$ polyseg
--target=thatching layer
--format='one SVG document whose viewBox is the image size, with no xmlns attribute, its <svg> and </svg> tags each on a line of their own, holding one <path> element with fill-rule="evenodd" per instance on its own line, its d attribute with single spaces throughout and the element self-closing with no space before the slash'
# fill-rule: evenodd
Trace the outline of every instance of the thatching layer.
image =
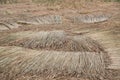
<svg viewBox="0 0 120 80">
<path fill-rule="evenodd" d="M 111 16 L 110 15 L 102 14 L 98 15 L 97 13 L 97 15 L 93 14 L 89 14 L 87 15 L 82 15 L 74 17 L 73 20 L 75 23 L 82 23 L 80 22 L 87 23 L 94 23 L 101 22 L 109 20 L 109 19 Z"/>
<path fill-rule="evenodd" d="M 17 20 L 16 19 L 12 19 L 5 21 L 7 20 L 2 20 L 4 21 L 0 22 L 0 31 L 7 30 L 9 30 L 19 28 L 25 24 L 28 25 L 46 25 L 50 24 L 48 25 L 53 24 L 62 24 L 62 16 L 58 15 L 39 15 L 41 16 L 28 17 L 23 19 L 21 18 Z"/>
<path fill-rule="evenodd" d="M 89 52 L 73 52 L 55 51 L 50 51 L 44 50 L 38 51 L 26 49 L 18 47 L 0 47 L 0 73 L 5 75 L 0 77 L 4 77 L 2 79 L 8 80 L 13 78 L 14 77 L 21 75 L 30 74 L 46 74 L 46 76 L 50 76 L 67 75 L 75 76 L 79 75 L 80 76 L 84 76 L 95 79 L 96 80 L 96 78 L 104 77 L 106 72 L 105 68 L 106 68 L 104 60 L 104 56 L 103 53 Z"/>
<path fill-rule="evenodd" d="M 46 15 L 42 16 L 38 16 L 29 18 L 27 18 L 24 20 L 18 20 L 17 23 L 23 24 L 27 24 L 32 25 L 30 24 L 34 25 L 38 25 L 45 24 L 43 25 L 48 24 L 61 24 L 62 22 L 62 17 L 58 15 Z"/>
<path fill-rule="evenodd" d="M 98 45 L 100 44 L 94 40 L 90 38 L 85 36 L 86 35 L 74 36 L 68 36 L 67 33 L 66 33 L 63 31 L 47 31 L 33 32 L 28 31 L 26 32 L 14 33 L 4 37 L 0 39 L 1 46 L 3 43 L 3 45 L 6 44 L 11 45 L 22 46 L 27 48 L 38 49 L 44 49 L 55 50 L 70 51 L 83 51 L 98 52 L 104 52 L 104 48 L 103 50 L 102 46 Z"/>
</svg>

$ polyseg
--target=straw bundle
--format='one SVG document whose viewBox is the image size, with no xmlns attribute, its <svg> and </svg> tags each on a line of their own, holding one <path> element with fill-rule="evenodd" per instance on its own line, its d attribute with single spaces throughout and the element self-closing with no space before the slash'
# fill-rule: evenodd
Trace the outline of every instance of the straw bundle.
<svg viewBox="0 0 120 80">
<path fill-rule="evenodd" d="M 36 74 L 48 76 L 59 76 L 63 75 L 63 76 L 67 75 L 72 76 L 83 76 L 88 77 L 92 79 L 103 78 L 106 74 L 106 67 L 109 65 L 110 61 L 108 54 L 104 50 L 99 44 L 99 43 L 92 39 L 83 35 L 77 36 L 71 36 L 66 33 L 63 31 L 42 31 L 38 32 L 28 31 L 24 31 L 26 32 L 21 32 L 10 34 L 1 38 L 0 39 L 0 44 L 3 45 L 12 45 L 26 47 L 26 48 L 39 49 L 40 51 L 31 50 L 18 47 L 0 47 L 0 72 L 1 72 L 0 76 L 1 78 L 6 80 L 13 79 L 17 76 L 21 76 L 25 74 L 31 74 L 35 75 Z"/>
<path fill-rule="evenodd" d="M 54 50 L 69 51 L 81 51 L 85 52 L 83 51 L 96 52 L 102 52 L 100 51 L 104 52 L 104 50 L 99 44 L 99 43 L 92 39 L 83 35 L 77 36 L 72 36 L 66 35 L 68 34 L 63 31 L 45 31 L 35 32 L 31 32 L 27 31 L 29 32 L 25 32 L 15 33 L 11 34 L 0 39 L 0 43 L 4 45 L 4 44 L 13 45 L 20 46 L 28 48 L 37 49 L 41 49 Z"/>
<path fill-rule="evenodd" d="M 110 19 L 111 15 L 107 14 L 109 15 L 103 14 L 98 14 L 100 15 L 96 14 L 90 14 L 86 15 L 82 15 L 74 17 L 73 20 L 75 23 L 82 23 L 80 22 L 87 23 L 93 23 L 106 21 Z"/>
<path fill-rule="evenodd" d="M 13 79 L 16 77 L 21 76 L 27 74 L 36 74 L 50 76 L 58 76 L 63 75 L 63 76 L 67 75 L 72 76 L 83 76 L 91 78 L 96 80 L 97 78 L 104 77 L 106 72 L 105 68 L 106 68 L 104 60 L 104 55 L 101 51 L 101 53 L 91 52 L 73 52 L 55 51 L 50 51 L 44 50 L 38 51 L 26 49 L 18 47 L 0 47 L 0 76 L 2 79 L 8 80 Z M 5 75 L 2 75 L 3 74 Z"/>
<path fill-rule="evenodd" d="M 27 18 L 24 20 L 18 20 L 17 23 L 24 24 L 35 25 L 48 24 L 61 24 L 62 22 L 62 17 L 59 15 L 46 15 L 42 16 L 38 16 L 29 18 Z"/>
</svg>

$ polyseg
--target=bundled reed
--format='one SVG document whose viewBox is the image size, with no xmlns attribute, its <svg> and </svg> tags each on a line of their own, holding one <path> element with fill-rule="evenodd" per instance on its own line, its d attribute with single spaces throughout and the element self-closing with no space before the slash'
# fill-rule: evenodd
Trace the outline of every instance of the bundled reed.
<svg viewBox="0 0 120 80">
<path fill-rule="evenodd" d="M 0 78 L 3 80 L 13 80 L 17 77 L 29 74 L 34 74 L 43 75 L 47 77 L 48 76 L 65 76 L 69 75 L 70 76 L 74 76 L 78 77 L 84 76 L 88 78 L 94 79 L 101 78 L 101 77 L 104 78 L 106 74 L 106 68 L 104 60 L 104 55 L 101 51 L 101 53 L 93 52 L 74 52 L 56 51 L 52 51 L 42 50 L 38 51 L 34 50 L 26 49 L 18 47 L 0 47 Z"/>
<path fill-rule="evenodd" d="M 43 31 L 37 32 L 29 31 L 25 31 L 23 32 L 19 32 L 10 34 L 6 36 L 1 37 L 0 39 L 0 43 L 1 45 L 20 46 L 28 48 L 37 49 L 40 51 L 33 50 L 17 47 L 0 47 L 0 76 L 2 80 L 5 79 L 3 80 L 15 79 L 16 75 L 18 77 L 26 74 L 27 75 L 31 74 L 36 75 L 36 74 L 40 75 L 53 76 L 62 76 L 60 75 L 66 76 L 64 75 L 73 76 L 83 76 L 87 77 L 91 79 L 104 78 L 106 75 L 106 69 L 110 63 L 110 59 L 107 53 L 101 45 L 96 41 L 90 38 L 83 35 L 75 36 L 69 35 L 63 31 Z"/>
<path fill-rule="evenodd" d="M 48 24 L 61 24 L 62 22 L 62 16 L 58 15 L 41 15 L 43 16 L 39 16 L 27 18 L 23 20 L 18 20 L 17 23 L 22 24 L 36 25 L 38 25 L 45 24 L 43 25 Z"/>
<path fill-rule="evenodd" d="M 106 21 L 110 19 L 111 15 L 109 14 L 105 15 L 107 14 L 101 14 L 97 13 L 99 14 L 94 14 L 82 15 L 74 17 L 73 20 L 74 23 L 83 23 L 81 22 L 86 23 L 93 23 L 102 22 Z"/>
<path fill-rule="evenodd" d="M 68 34 L 63 31 L 47 31 L 33 32 L 28 31 L 26 32 L 14 33 L 4 37 L 0 39 L 0 41 L 2 45 L 4 44 L 13 45 L 20 46 L 28 48 L 37 49 L 57 50 L 66 51 L 84 51 L 95 52 L 99 52 L 103 51 L 104 53 L 104 50 L 101 45 L 98 45 L 100 44 L 96 41 L 84 35 L 76 36 L 72 36 L 66 35 Z"/>
<path fill-rule="evenodd" d="M 93 52 L 102 53 L 100 52 L 104 53 L 104 58 L 105 58 L 104 60 L 106 64 L 106 66 L 111 63 L 110 62 L 109 56 L 108 54 L 100 44 L 96 41 L 90 38 L 83 35 L 77 36 L 72 36 L 66 35 L 68 34 L 63 31 L 45 31 L 35 32 L 25 31 L 27 32 L 14 33 L 7 36 L 3 37 L 0 39 L 0 43 L 1 45 L 18 46 L 32 49 L 45 50 L 52 50 L 63 51 L 82 52 Z"/>
</svg>

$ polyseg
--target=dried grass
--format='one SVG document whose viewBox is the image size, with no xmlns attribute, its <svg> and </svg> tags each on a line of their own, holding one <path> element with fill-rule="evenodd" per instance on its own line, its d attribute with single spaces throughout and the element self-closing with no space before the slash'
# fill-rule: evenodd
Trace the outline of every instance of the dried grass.
<svg viewBox="0 0 120 80">
<path fill-rule="evenodd" d="M 73 76 L 80 77 L 82 76 L 87 77 L 93 79 L 102 78 L 100 77 L 104 78 L 106 74 L 106 68 L 104 60 L 104 55 L 101 51 L 101 53 L 93 52 L 73 52 L 55 51 L 50 51 L 44 50 L 38 51 L 26 49 L 18 47 L 0 47 L 0 78 L 3 80 L 10 80 L 10 79 L 14 80 L 14 78 L 27 74 L 37 74 L 42 76 L 42 75 L 47 77 L 52 76 L 50 77 L 65 76 Z"/>
<path fill-rule="evenodd" d="M 73 22 L 76 23 L 83 23 L 81 22 L 86 23 L 95 23 L 102 22 L 106 21 L 110 19 L 111 15 L 107 14 L 108 15 L 104 14 L 101 14 L 97 13 L 99 14 L 95 14 L 83 15 L 77 16 L 73 18 Z"/>
<path fill-rule="evenodd" d="M 18 20 L 17 23 L 22 24 L 36 25 L 40 25 L 45 24 L 43 25 L 48 24 L 61 24 L 62 22 L 62 17 L 59 15 L 41 15 L 43 16 L 38 16 L 34 17 L 36 16 L 28 18 L 27 18 L 23 20 Z"/>
<path fill-rule="evenodd" d="M 12 45 L 26 47 L 26 48 L 39 49 L 40 51 L 26 49 L 18 47 L 0 47 L 0 77 L 2 80 L 6 80 L 15 79 L 26 74 L 38 75 L 47 77 L 51 77 L 66 76 L 83 77 L 83 76 L 91 79 L 104 78 L 106 75 L 106 69 L 108 66 L 110 62 L 110 59 L 108 55 L 104 50 L 99 44 L 99 43 L 92 39 L 83 35 L 77 36 L 71 36 L 66 33 L 63 31 L 43 31 L 37 32 L 29 31 L 25 31 L 23 32 L 19 32 L 10 34 L 6 36 L 1 37 L 0 39 L 0 43 L 3 45 Z M 57 51 L 52 51 L 55 50 Z"/>
<path fill-rule="evenodd" d="M 40 49 L 55 50 L 70 51 L 80 51 L 85 52 L 83 51 L 96 52 L 104 52 L 104 50 L 102 46 L 101 45 L 100 46 L 98 42 L 90 38 L 85 36 L 85 35 L 76 36 L 72 36 L 66 35 L 68 34 L 63 31 L 45 31 L 35 32 L 25 31 L 27 32 L 14 33 L 4 37 L 0 39 L 0 43 L 4 45 L 4 44 L 9 45 L 13 45 L 20 46 L 28 48 L 36 49 Z"/>
</svg>

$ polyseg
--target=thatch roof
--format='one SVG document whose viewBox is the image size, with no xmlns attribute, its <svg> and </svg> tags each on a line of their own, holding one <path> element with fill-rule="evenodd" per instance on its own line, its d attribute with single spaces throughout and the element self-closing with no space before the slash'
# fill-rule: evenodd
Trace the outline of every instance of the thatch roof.
<svg viewBox="0 0 120 80">
<path fill-rule="evenodd" d="M 78 15 L 73 17 L 72 19 L 74 23 L 93 23 L 102 22 L 106 21 L 110 19 L 112 15 L 111 14 L 99 13 L 95 13 L 97 14 L 94 13 L 92 14 L 84 14 Z"/>
<path fill-rule="evenodd" d="M 76 36 L 72 36 L 66 35 L 68 34 L 63 31 L 43 31 L 37 32 L 27 31 L 23 31 L 25 32 L 15 33 L 2 37 L 1 39 L 0 37 L 0 44 L 3 45 L 9 45 L 22 46 L 27 48 L 38 49 L 56 50 L 67 51 L 80 51 L 85 52 L 83 51 L 96 52 L 104 52 L 104 48 L 96 41 L 92 39 L 91 38 L 84 35 Z"/>
<path fill-rule="evenodd" d="M 96 78 L 104 77 L 106 72 L 106 68 L 104 60 L 104 55 L 101 51 L 101 53 L 93 52 L 73 52 L 55 51 L 40 50 L 40 51 L 33 50 L 17 47 L 0 47 L 0 76 L 1 78 L 6 80 L 12 79 L 15 77 L 20 76 L 26 74 L 38 74 L 39 72 L 39 75 L 44 74 L 46 74 L 46 76 L 52 76 L 65 75 L 78 76 L 76 75 L 88 77 L 96 80 Z"/>
<path fill-rule="evenodd" d="M 9 47 L 4 47 L 0 47 L 0 73 L 1 71 L 0 78 L 2 74 L 6 76 L 2 76 L 2 80 L 3 79 L 9 78 L 7 80 L 19 75 L 20 76 L 26 74 L 44 74 L 47 76 L 69 75 L 74 76 L 83 76 L 91 78 L 96 80 L 96 78 L 105 77 L 106 69 L 108 66 L 110 62 L 110 59 L 108 54 L 100 44 L 96 41 L 84 35 L 76 35 L 78 36 L 67 34 L 66 32 L 62 31 L 41 31 L 37 32 L 31 31 L 26 31 L 22 32 L 18 32 L 10 34 L 7 35 L 0 38 L 0 42 L 1 46 L 9 45 Z M 10 47 L 11 46 L 21 46 L 26 48 L 16 47 Z M 35 50 L 30 50 L 30 49 L 34 49 Z M 7 76 L 8 74 L 9 76 L 9 77 Z"/>
<path fill-rule="evenodd" d="M 38 16 L 27 18 L 23 20 L 18 20 L 17 23 L 24 24 L 29 24 L 30 26 L 30 24 L 34 25 L 38 25 L 45 24 L 43 25 L 48 24 L 61 24 L 62 22 L 62 17 L 59 15 L 41 15 L 43 16 Z"/>
</svg>

